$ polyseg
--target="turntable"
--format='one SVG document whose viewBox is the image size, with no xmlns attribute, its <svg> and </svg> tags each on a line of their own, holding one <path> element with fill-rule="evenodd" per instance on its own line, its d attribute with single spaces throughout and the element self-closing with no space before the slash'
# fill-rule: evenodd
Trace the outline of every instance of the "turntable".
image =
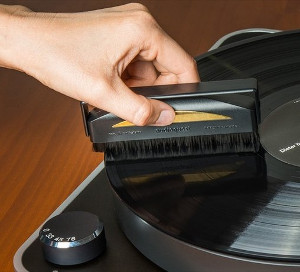
<svg viewBox="0 0 300 272">
<path fill-rule="evenodd" d="M 86 263 L 72 266 L 59 266 L 44 260 L 38 236 L 39 229 L 20 247 L 14 258 L 15 271 L 204 271 L 273 271 L 300 271 L 300 121 L 300 30 L 283 32 L 263 29 L 250 29 L 232 33 L 219 40 L 210 51 L 196 58 L 198 68 L 202 81 L 233 79 L 255 77 L 258 83 L 261 113 L 260 135 L 263 152 L 256 154 L 233 154 L 179 159 L 151 160 L 134 162 L 108 162 L 105 167 L 103 163 L 88 177 L 50 217 L 69 211 L 88 211 L 98 215 L 104 223 L 107 241 L 107 250 L 99 257 Z"/>
</svg>

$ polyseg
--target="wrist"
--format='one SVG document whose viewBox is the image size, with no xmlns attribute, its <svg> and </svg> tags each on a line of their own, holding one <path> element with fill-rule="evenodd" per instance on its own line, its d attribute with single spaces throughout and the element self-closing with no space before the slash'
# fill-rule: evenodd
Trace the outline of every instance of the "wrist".
<svg viewBox="0 0 300 272">
<path fill-rule="evenodd" d="M 21 60 L 18 57 L 19 54 L 25 54 L 27 53 L 22 51 L 23 38 L 25 29 L 24 18 L 28 17 L 33 12 L 26 8 L 22 6 L 14 6 L 0 5 L 0 66 L 2 67 L 20 70 L 22 70 L 22 63 L 17 59 Z"/>
</svg>

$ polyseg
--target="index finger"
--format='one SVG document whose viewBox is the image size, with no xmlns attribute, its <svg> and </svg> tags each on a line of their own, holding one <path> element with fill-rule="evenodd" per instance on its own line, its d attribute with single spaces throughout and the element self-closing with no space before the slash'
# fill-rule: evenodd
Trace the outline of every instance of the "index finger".
<svg viewBox="0 0 300 272">
<path fill-rule="evenodd" d="M 154 84 L 165 84 L 186 83 L 199 82 L 200 80 L 195 60 L 175 41 L 168 35 L 162 29 L 158 28 L 156 34 L 152 36 L 150 50 L 153 52 L 148 52 L 150 56 L 154 56 L 154 59 L 147 59 L 153 61 L 153 63 L 160 74 L 160 75 Z"/>
<path fill-rule="evenodd" d="M 156 84 L 179 83 L 186 83 L 199 82 L 200 80 L 195 60 L 181 47 L 171 38 L 166 34 L 159 40 L 161 41 L 158 46 L 157 56 L 153 63 L 158 71 L 160 72 L 160 76 L 157 80 Z"/>
</svg>

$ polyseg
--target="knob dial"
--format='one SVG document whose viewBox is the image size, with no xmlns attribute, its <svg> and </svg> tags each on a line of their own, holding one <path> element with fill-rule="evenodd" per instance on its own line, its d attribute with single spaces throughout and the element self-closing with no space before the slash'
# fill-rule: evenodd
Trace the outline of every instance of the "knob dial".
<svg viewBox="0 0 300 272">
<path fill-rule="evenodd" d="M 74 211 L 70 212 L 66 212 L 49 219 L 43 226 L 40 231 L 40 240 L 42 244 L 43 253 L 46 260 L 52 263 L 60 265 L 74 265 L 83 263 L 93 259 L 100 255 L 105 250 L 106 242 L 104 230 L 104 226 L 97 216 L 88 212 L 80 211 Z"/>
</svg>

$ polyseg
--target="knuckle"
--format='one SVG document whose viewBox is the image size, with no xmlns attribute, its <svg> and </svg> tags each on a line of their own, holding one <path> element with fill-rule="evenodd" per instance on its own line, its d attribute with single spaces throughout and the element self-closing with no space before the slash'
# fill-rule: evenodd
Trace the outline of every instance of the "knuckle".
<svg viewBox="0 0 300 272">
<path fill-rule="evenodd" d="M 152 24 L 152 25 L 156 23 L 155 19 L 153 17 L 148 11 L 149 10 L 141 10 L 137 12 L 136 16 L 139 21 L 144 24 L 149 25 L 147 24 Z"/>
<path fill-rule="evenodd" d="M 136 9 L 133 10 L 131 19 L 132 19 L 135 24 L 139 24 L 143 26 L 147 26 L 153 24 L 155 24 L 155 20 L 146 7 L 140 4 L 138 4 L 140 7 Z"/>
<path fill-rule="evenodd" d="M 197 61 L 196 63 L 195 59 L 192 58 L 191 62 L 191 66 L 193 70 L 197 71 L 198 67 L 197 69 Z"/>
<path fill-rule="evenodd" d="M 185 75 L 189 75 L 189 80 L 190 82 L 194 81 L 197 82 L 201 79 L 199 79 L 199 74 L 197 64 L 195 60 L 191 57 L 190 58 L 186 63 L 184 66 L 185 68 L 184 73 Z"/>
<path fill-rule="evenodd" d="M 129 3 L 128 5 L 131 9 L 135 10 L 139 10 L 149 12 L 146 6 L 140 3 Z"/>
<path fill-rule="evenodd" d="M 123 22 L 123 26 L 125 30 L 128 35 L 133 37 L 133 39 L 143 40 L 147 39 L 149 32 L 153 32 L 153 29 L 159 28 L 157 23 L 146 7 L 141 4 L 133 4 L 136 8 L 130 10 L 128 14 L 124 19 Z"/>
<path fill-rule="evenodd" d="M 30 9 L 24 6 L 20 5 L 13 5 L 9 7 L 13 10 L 13 12 L 17 13 L 18 12 L 27 12 L 31 11 Z"/>
</svg>

